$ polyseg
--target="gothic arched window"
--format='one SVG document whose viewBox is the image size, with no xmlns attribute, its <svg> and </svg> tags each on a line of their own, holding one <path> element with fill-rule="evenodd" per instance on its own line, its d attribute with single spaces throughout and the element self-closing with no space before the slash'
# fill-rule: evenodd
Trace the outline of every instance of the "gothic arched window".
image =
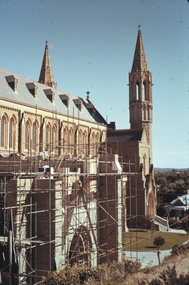
<svg viewBox="0 0 189 285">
<path fill-rule="evenodd" d="M 46 146 L 48 150 L 50 148 L 51 140 L 51 126 L 49 122 L 46 127 Z"/>
<path fill-rule="evenodd" d="M 83 151 L 86 155 L 87 153 L 87 149 L 88 145 L 87 140 L 87 133 L 85 130 L 83 133 L 83 149 L 84 149 Z"/>
<path fill-rule="evenodd" d="M 73 149 L 74 143 L 74 135 L 73 128 L 70 128 L 69 131 L 69 153 L 75 154 L 74 153 L 74 147 Z"/>
<path fill-rule="evenodd" d="M 66 126 L 64 129 L 64 153 L 67 153 L 68 151 L 67 146 L 68 148 L 68 129 Z"/>
<path fill-rule="evenodd" d="M 147 88 L 146 87 L 146 83 L 144 80 L 143 85 L 143 100 L 148 100 Z"/>
<path fill-rule="evenodd" d="M 39 143 L 38 138 L 38 123 L 36 120 L 33 124 L 32 129 L 32 149 L 36 151 L 38 150 Z"/>
<path fill-rule="evenodd" d="M 138 100 L 140 99 L 139 92 L 139 82 L 137 82 L 135 88 L 135 99 Z"/>
<path fill-rule="evenodd" d="M 7 116 L 3 115 L 3 117 L 1 119 L 1 138 L 0 142 L 1 146 L 2 147 L 6 148 L 7 146 L 8 132 L 7 133 L 8 129 L 8 120 Z"/>
<path fill-rule="evenodd" d="M 75 233 L 71 242 L 69 252 L 69 262 L 71 266 L 75 265 L 80 266 L 83 264 L 90 266 L 91 266 L 91 257 L 90 253 L 92 250 L 92 243 L 89 231 L 88 230 L 85 226 L 81 225 L 75 231 Z"/>
<path fill-rule="evenodd" d="M 9 148 L 15 149 L 16 143 L 16 121 L 14 117 L 10 117 L 12 118 L 9 121 Z"/>
<path fill-rule="evenodd" d="M 95 134 L 93 131 L 91 138 L 90 152 L 92 155 L 95 155 Z"/>
<path fill-rule="evenodd" d="M 57 129 L 56 125 L 53 125 L 52 132 L 52 147 L 54 151 L 56 149 L 57 139 Z"/>
<path fill-rule="evenodd" d="M 31 122 L 28 120 L 27 119 L 25 126 L 25 149 L 28 150 L 30 149 L 31 137 Z"/>
<path fill-rule="evenodd" d="M 81 155 L 83 148 L 82 134 L 82 130 L 80 128 L 78 136 L 78 153 Z"/>
</svg>

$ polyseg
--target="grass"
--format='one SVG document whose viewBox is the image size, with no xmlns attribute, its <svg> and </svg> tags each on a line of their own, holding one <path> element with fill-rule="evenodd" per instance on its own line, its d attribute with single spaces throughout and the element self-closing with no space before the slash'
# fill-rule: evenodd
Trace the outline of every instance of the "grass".
<svg viewBox="0 0 189 285">
<path fill-rule="evenodd" d="M 157 231 L 154 233 L 151 232 L 151 230 L 134 230 L 130 229 L 129 232 L 124 233 L 123 238 L 123 249 L 126 250 L 131 250 L 136 251 L 134 250 L 143 251 L 151 251 L 157 248 L 154 246 L 153 241 L 156 236 L 160 236 L 164 238 L 165 240 L 165 244 L 159 248 L 162 250 L 166 250 L 171 249 L 174 244 L 178 244 L 180 245 L 185 242 L 189 240 L 189 235 L 185 234 L 174 233 L 168 232 L 161 232 Z"/>
</svg>

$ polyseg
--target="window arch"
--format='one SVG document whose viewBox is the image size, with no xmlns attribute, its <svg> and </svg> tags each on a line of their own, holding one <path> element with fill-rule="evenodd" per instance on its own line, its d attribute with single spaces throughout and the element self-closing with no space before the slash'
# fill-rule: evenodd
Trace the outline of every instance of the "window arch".
<svg viewBox="0 0 189 285">
<path fill-rule="evenodd" d="M 140 100 L 140 97 L 139 94 L 140 96 L 139 92 L 140 94 L 139 89 L 139 82 L 136 82 L 135 89 L 135 98 L 136 100 Z"/>
<path fill-rule="evenodd" d="M 8 117 L 5 115 L 3 115 L 1 119 L 1 139 L 0 141 L 1 147 L 7 148 L 8 132 Z"/>
<path fill-rule="evenodd" d="M 55 125 L 53 125 L 52 132 L 52 144 L 53 152 L 56 148 L 57 138 L 57 126 Z"/>
<path fill-rule="evenodd" d="M 5 137 L 5 119 L 4 115 L 1 119 L 1 147 L 4 147 Z"/>
<path fill-rule="evenodd" d="M 79 155 L 84 154 L 86 155 L 87 154 L 88 140 L 87 133 L 85 129 L 84 132 L 81 128 L 79 131 L 78 138 L 78 153 Z"/>
<path fill-rule="evenodd" d="M 82 132 L 81 128 L 79 131 L 78 138 L 78 154 L 81 155 L 82 154 L 83 146 Z"/>
<path fill-rule="evenodd" d="M 85 130 L 83 133 L 83 148 L 84 150 L 83 151 L 86 155 L 87 153 L 88 144 L 87 139 L 87 133 Z"/>
<path fill-rule="evenodd" d="M 38 149 L 39 142 L 38 141 L 38 135 L 39 137 L 38 128 L 38 123 L 36 120 L 33 124 L 32 129 L 32 150 L 37 151 Z"/>
<path fill-rule="evenodd" d="M 13 118 L 11 118 L 9 122 L 9 148 L 13 148 L 13 139 L 12 135 L 13 129 Z"/>
<path fill-rule="evenodd" d="M 73 128 L 70 128 L 69 131 L 69 153 L 74 154 L 74 147 L 73 149 L 74 143 L 74 135 Z"/>
<path fill-rule="evenodd" d="M 16 119 L 14 117 L 11 117 L 10 121 L 9 119 L 9 148 L 11 149 L 15 149 L 16 145 Z"/>
<path fill-rule="evenodd" d="M 80 266 L 81 264 L 85 264 L 89 266 L 91 266 L 91 257 L 90 253 L 92 249 L 92 243 L 89 231 L 88 230 L 86 226 L 80 225 L 79 228 L 76 229 L 71 242 L 69 252 L 69 262 L 71 266 L 76 265 Z"/>
<path fill-rule="evenodd" d="M 144 81 L 143 84 L 143 99 L 141 100 L 148 100 L 147 88 L 146 81 Z"/>
<path fill-rule="evenodd" d="M 31 121 L 29 120 L 27 120 L 25 124 L 25 149 L 28 150 L 30 149 L 31 141 Z"/>
<path fill-rule="evenodd" d="M 48 150 L 50 148 L 51 140 L 51 126 L 49 122 L 46 127 L 46 146 Z"/>
<path fill-rule="evenodd" d="M 67 125 L 64 129 L 64 153 L 67 153 L 68 151 L 68 147 L 67 149 L 68 145 L 68 130 Z"/>
</svg>

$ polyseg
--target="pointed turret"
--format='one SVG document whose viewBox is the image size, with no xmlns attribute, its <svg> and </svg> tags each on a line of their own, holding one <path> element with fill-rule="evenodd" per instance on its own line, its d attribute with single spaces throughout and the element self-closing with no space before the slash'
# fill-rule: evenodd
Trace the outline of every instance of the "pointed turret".
<svg viewBox="0 0 189 285">
<path fill-rule="evenodd" d="M 139 25 L 138 30 L 138 35 L 135 50 L 133 62 L 132 68 L 132 72 L 137 71 L 141 71 L 148 70 L 148 64 L 146 58 L 144 47 L 142 39 L 142 35 L 141 30 Z"/>
<path fill-rule="evenodd" d="M 56 88 L 56 82 L 55 84 L 54 79 L 51 65 L 49 52 L 48 47 L 48 42 L 46 41 L 45 51 L 44 54 L 42 64 L 41 70 L 38 83 L 39 82 L 45 85 L 49 86 L 53 88 Z"/>
</svg>

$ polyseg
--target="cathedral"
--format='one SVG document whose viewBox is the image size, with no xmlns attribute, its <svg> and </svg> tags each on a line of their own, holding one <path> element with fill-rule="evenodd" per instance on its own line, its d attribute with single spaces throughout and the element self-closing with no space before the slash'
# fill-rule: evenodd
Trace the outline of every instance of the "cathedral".
<svg viewBox="0 0 189 285">
<path fill-rule="evenodd" d="M 146 219 L 153 220 L 156 212 L 156 199 L 152 155 L 152 76 L 149 70 L 143 44 L 141 31 L 139 26 L 132 68 L 129 74 L 129 93 L 130 129 L 117 130 L 113 121 L 109 125 L 91 101 L 88 91 L 85 99 L 58 89 L 54 80 L 47 41 L 46 44 L 39 79 L 35 81 L 2 69 L 0 69 L 0 221 L 0 266 L 4 282 L 8 284 L 35 284 L 49 271 L 58 270 L 68 264 L 73 265 L 86 264 L 93 267 L 102 262 L 122 261 L 122 235 L 124 230 L 133 227 L 140 227 L 144 225 Z"/>
</svg>

